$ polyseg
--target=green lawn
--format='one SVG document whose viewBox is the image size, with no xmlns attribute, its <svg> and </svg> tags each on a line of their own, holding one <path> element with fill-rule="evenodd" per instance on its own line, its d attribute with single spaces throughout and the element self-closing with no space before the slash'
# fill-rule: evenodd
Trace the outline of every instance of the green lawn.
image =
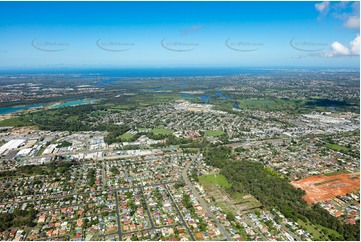
<svg viewBox="0 0 361 242">
<path fill-rule="evenodd" d="M 299 220 L 296 222 L 300 225 L 310 233 L 313 235 L 316 240 L 321 240 L 321 236 L 322 236 L 320 232 L 321 231 L 319 231 L 313 226 L 307 223 L 306 223 L 299 219 Z"/>
<path fill-rule="evenodd" d="M 135 135 L 136 134 L 127 133 L 125 133 L 120 136 L 121 140 L 128 140 L 132 139 Z"/>
<path fill-rule="evenodd" d="M 156 135 L 168 135 L 173 133 L 173 130 L 169 129 L 168 129 L 156 128 L 158 129 L 153 129 L 150 131 Z"/>
<path fill-rule="evenodd" d="M 224 131 L 220 130 L 206 130 L 205 133 L 206 136 L 212 136 L 216 137 L 220 136 L 224 134 Z"/>
<path fill-rule="evenodd" d="M 214 185 L 219 186 L 223 188 L 230 188 L 231 186 L 228 182 L 228 181 L 225 176 L 224 176 L 220 174 L 213 174 L 211 175 L 207 175 L 201 176 L 200 175 L 199 180 L 202 185 L 208 186 L 206 185 Z"/>
<path fill-rule="evenodd" d="M 327 143 L 325 146 L 330 149 L 334 150 L 335 151 L 347 151 L 348 149 L 347 147 L 336 144 L 333 144 Z"/>
</svg>

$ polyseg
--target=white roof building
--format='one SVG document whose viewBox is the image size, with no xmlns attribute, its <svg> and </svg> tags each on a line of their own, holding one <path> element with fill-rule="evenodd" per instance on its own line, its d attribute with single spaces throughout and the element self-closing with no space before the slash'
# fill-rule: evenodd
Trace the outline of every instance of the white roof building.
<svg viewBox="0 0 361 242">
<path fill-rule="evenodd" d="M 16 156 L 28 156 L 29 154 L 32 150 L 32 148 L 27 148 L 20 150 L 17 154 Z"/>
<path fill-rule="evenodd" d="M 24 139 L 15 139 L 13 140 L 7 142 L 7 143 L 0 147 L 0 155 L 4 154 L 6 151 L 15 149 L 21 146 L 26 140 Z"/>
</svg>

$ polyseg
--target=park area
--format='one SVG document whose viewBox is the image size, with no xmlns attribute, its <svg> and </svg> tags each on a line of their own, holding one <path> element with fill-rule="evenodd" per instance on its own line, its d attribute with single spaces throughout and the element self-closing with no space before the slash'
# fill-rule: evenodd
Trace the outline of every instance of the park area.
<svg viewBox="0 0 361 242">
<path fill-rule="evenodd" d="M 304 200 L 309 204 L 317 203 L 319 202 L 328 200 L 337 196 L 341 196 L 346 194 L 351 193 L 360 188 L 360 175 L 356 174 L 342 173 L 344 174 L 327 175 L 320 175 L 308 177 L 297 181 L 292 182 L 293 187 L 304 189 L 306 193 Z"/>
<path fill-rule="evenodd" d="M 224 131 L 220 130 L 206 130 L 205 133 L 206 136 L 212 136 L 216 137 L 220 136 L 224 134 Z"/>
<path fill-rule="evenodd" d="M 127 141 L 132 139 L 135 135 L 136 134 L 128 133 L 129 132 L 122 134 L 120 137 L 122 141 Z"/>
<path fill-rule="evenodd" d="M 169 129 L 158 128 L 156 129 L 152 129 L 151 132 L 156 135 L 169 135 L 173 133 L 173 130 Z"/>
<path fill-rule="evenodd" d="M 206 187 L 210 187 L 214 186 L 224 188 L 230 188 L 231 186 L 228 182 L 228 180 L 221 174 L 213 174 L 209 175 L 199 176 L 199 181 L 202 185 Z"/>
<path fill-rule="evenodd" d="M 217 205 L 226 213 L 239 214 L 245 213 L 251 210 L 259 208 L 261 205 L 254 197 L 248 194 L 243 194 L 236 192 L 231 194 L 226 190 L 232 187 L 231 186 L 226 177 L 221 174 L 210 174 L 208 175 L 204 175 L 199 177 L 199 182 L 207 192 L 214 200 Z"/>
</svg>

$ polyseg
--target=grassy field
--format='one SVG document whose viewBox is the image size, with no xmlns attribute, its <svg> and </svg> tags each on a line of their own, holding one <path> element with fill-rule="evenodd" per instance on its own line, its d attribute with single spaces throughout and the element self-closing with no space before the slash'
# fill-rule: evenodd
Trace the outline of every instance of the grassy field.
<svg viewBox="0 0 361 242">
<path fill-rule="evenodd" d="M 304 222 L 302 220 L 298 220 L 297 223 L 312 234 L 316 240 L 322 240 L 324 239 L 320 239 L 323 238 L 321 234 L 314 226 Z"/>
<path fill-rule="evenodd" d="M 317 229 L 320 231 L 324 231 L 326 235 L 330 235 L 333 234 L 337 237 L 341 236 L 340 235 L 337 231 L 330 229 L 320 225 L 316 225 Z"/>
<path fill-rule="evenodd" d="M 330 149 L 334 150 L 335 151 L 339 151 L 337 152 L 342 151 L 347 151 L 348 149 L 347 147 L 336 144 L 333 144 L 327 143 L 325 146 Z"/>
<path fill-rule="evenodd" d="M 323 174 L 326 176 L 330 176 L 339 174 L 350 173 L 348 170 L 341 170 L 339 171 L 327 173 Z"/>
<path fill-rule="evenodd" d="M 32 125 L 30 121 L 22 121 L 18 118 L 14 117 L 16 118 L 13 118 L 7 119 L 0 121 L 0 127 L 15 126 L 21 126 Z"/>
<path fill-rule="evenodd" d="M 89 114 L 91 116 L 105 115 L 109 112 L 100 110 L 98 111 L 94 111 Z"/>
<path fill-rule="evenodd" d="M 302 220 L 298 220 L 297 223 L 302 226 L 302 227 L 308 231 L 313 235 L 315 240 L 320 240 L 322 241 L 329 240 L 328 235 L 333 234 L 337 236 L 339 236 L 339 233 L 338 235 L 337 231 L 324 227 L 320 225 L 315 225 L 308 223 L 303 222 Z M 325 234 L 325 235 L 322 234 L 322 230 Z"/>
<path fill-rule="evenodd" d="M 220 130 L 206 130 L 205 133 L 206 136 L 212 136 L 216 137 L 220 136 L 224 134 L 224 131 Z"/>
<path fill-rule="evenodd" d="M 79 120 L 79 117 L 77 115 L 73 115 L 69 117 L 66 119 L 70 121 L 75 121 Z"/>
<path fill-rule="evenodd" d="M 307 113 L 311 110 L 323 112 L 326 111 L 332 111 L 328 106 L 335 106 L 338 111 L 343 111 L 350 110 L 352 107 L 346 106 L 342 103 L 340 105 L 334 104 L 336 105 L 330 104 L 328 105 L 327 101 L 323 101 L 323 99 L 315 98 L 317 99 L 304 98 L 306 99 L 298 98 L 287 99 L 277 98 L 271 98 L 267 97 L 240 99 L 235 97 L 238 103 L 239 108 L 243 110 L 254 110 L 277 111 L 283 111 L 299 113 Z M 268 92 L 273 92 L 273 89 L 268 89 Z M 228 102 L 228 105 L 233 105 Z M 289 92 L 287 91 L 281 91 L 284 92 Z"/>
<path fill-rule="evenodd" d="M 125 133 L 120 136 L 121 140 L 128 140 L 132 139 L 135 135 L 130 133 Z"/>
<path fill-rule="evenodd" d="M 122 111 L 128 110 L 132 107 L 129 105 L 115 105 L 117 106 L 112 106 L 108 108 L 109 110 Z"/>
<path fill-rule="evenodd" d="M 243 211 L 256 208 L 262 205 L 253 196 L 239 193 L 233 193 L 231 194 L 227 193 L 226 189 L 231 187 L 227 179 L 223 175 L 219 174 L 214 174 L 210 175 L 206 175 L 198 177 L 201 184 L 211 197 L 215 198 L 215 202 L 225 213 L 229 212 L 234 214 L 238 214 Z"/>
<path fill-rule="evenodd" d="M 208 175 L 200 176 L 199 179 L 200 183 L 204 186 L 210 186 L 208 185 L 218 186 L 222 188 L 230 188 L 231 186 L 228 182 L 228 180 L 223 175 L 219 174 L 211 174 L 213 175 Z"/>
<path fill-rule="evenodd" d="M 245 209 L 261 207 L 261 203 L 254 197 L 250 195 L 240 194 L 242 193 L 236 192 L 230 195 L 232 199 Z"/>
<path fill-rule="evenodd" d="M 156 128 L 158 129 L 153 129 L 150 131 L 156 135 L 168 135 L 173 133 L 173 130 L 169 129 L 168 129 Z"/>
<path fill-rule="evenodd" d="M 264 98 L 253 98 L 251 99 L 245 99 L 237 100 L 239 105 L 239 108 L 244 109 L 267 110 L 288 110 L 296 108 L 298 105 L 295 101 L 289 100 L 278 99 Z"/>
</svg>

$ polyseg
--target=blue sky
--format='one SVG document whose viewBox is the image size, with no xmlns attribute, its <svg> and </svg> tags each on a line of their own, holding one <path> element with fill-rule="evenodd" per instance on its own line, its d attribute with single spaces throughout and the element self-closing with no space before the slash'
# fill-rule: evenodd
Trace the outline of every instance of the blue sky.
<svg viewBox="0 0 361 242">
<path fill-rule="evenodd" d="M 359 22 L 358 3 L 318 2 L 0 2 L 0 68 L 87 67 L 143 67 L 212 66 L 267 67 L 271 66 L 284 67 L 359 67 Z"/>
</svg>

